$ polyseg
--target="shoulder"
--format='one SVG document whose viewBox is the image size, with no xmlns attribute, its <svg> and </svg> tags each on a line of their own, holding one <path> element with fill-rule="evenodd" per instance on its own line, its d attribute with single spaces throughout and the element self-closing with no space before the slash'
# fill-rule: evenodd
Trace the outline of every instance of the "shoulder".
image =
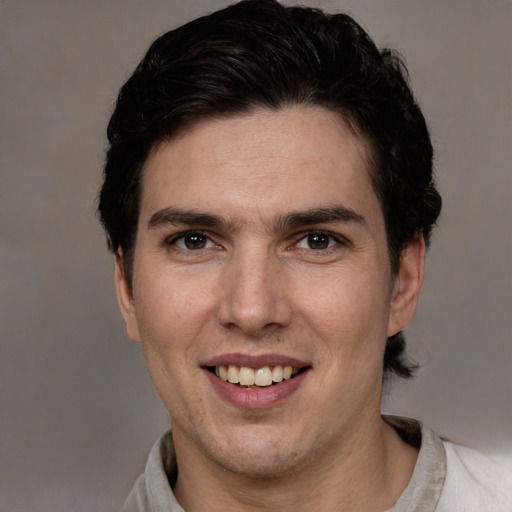
<svg viewBox="0 0 512 512">
<path fill-rule="evenodd" d="M 184 512 L 182 508 L 177 502 L 172 490 L 172 486 L 176 479 L 177 471 L 174 448 L 171 431 L 168 431 L 155 443 L 151 451 L 143 474 L 139 476 L 120 512 Z"/>
<path fill-rule="evenodd" d="M 445 441 L 443 443 L 446 454 L 446 472 L 445 481 L 438 505 L 437 511 L 441 512 L 457 510 L 466 511 L 479 511 L 484 510 L 494 512 L 510 512 L 512 508 L 512 467 L 496 460 L 475 450 Z"/>
<path fill-rule="evenodd" d="M 141 474 L 137 480 L 123 506 L 120 512 L 151 512 L 150 506 L 148 500 L 146 489 L 146 484 L 144 474 Z"/>
<path fill-rule="evenodd" d="M 385 416 L 385 420 L 394 427 L 404 440 L 420 448 L 416 466 L 408 486 L 392 508 L 388 512 L 408 512 L 413 510 L 419 512 L 512 512 L 512 458 L 498 460 L 475 450 L 443 440 L 431 430 L 415 420 L 404 418 Z"/>
</svg>

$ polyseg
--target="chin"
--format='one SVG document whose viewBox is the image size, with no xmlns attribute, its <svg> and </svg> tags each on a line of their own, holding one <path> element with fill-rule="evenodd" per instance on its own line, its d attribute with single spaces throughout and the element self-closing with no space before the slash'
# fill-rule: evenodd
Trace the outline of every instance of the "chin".
<svg viewBox="0 0 512 512">
<path fill-rule="evenodd" d="M 237 459 L 232 452 L 226 457 L 219 457 L 214 462 L 225 470 L 237 475 L 250 479 L 259 480 L 273 480 L 288 476 L 300 470 L 305 464 L 297 453 L 269 453 L 254 455 L 256 454 L 243 453 L 244 460 Z"/>
<path fill-rule="evenodd" d="M 216 444 L 208 443 L 209 446 L 203 446 L 203 453 L 218 466 L 229 472 L 251 479 L 275 479 L 295 473 L 305 466 L 311 457 L 310 452 L 314 453 L 315 449 L 308 450 L 293 438 L 288 436 L 284 437 L 282 433 L 261 432 L 261 429 L 256 429 L 241 436 L 233 435 L 223 443 Z"/>
</svg>

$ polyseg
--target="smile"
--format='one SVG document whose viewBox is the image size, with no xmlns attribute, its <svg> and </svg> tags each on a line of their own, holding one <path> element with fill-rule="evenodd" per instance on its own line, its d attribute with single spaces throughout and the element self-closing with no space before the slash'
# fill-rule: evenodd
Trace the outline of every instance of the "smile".
<svg viewBox="0 0 512 512">
<path fill-rule="evenodd" d="M 293 367 L 289 365 L 284 366 L 280 365 L 270 366 L 264 366 L 257 368 L 253 368 L 245 366 L 229 365 L 219 365 L 211 368 L 219 378 L 224 381 L 236 385 L 256 388 L 261 387 L 267 387 L 292 378 L 299 373 L 299 368 Z"/>
<path fill-rule="evenodd" d="M 202 368 L 213 389 L 223 401 L 239 409 L 269 409 L 283 402 L 297 392 L 307 380 L 313 369 L 311 363 L 287 355 L 271 353 L 252 355 L 240 353 L 223 353 L 204 361 Z"/>
</svg>

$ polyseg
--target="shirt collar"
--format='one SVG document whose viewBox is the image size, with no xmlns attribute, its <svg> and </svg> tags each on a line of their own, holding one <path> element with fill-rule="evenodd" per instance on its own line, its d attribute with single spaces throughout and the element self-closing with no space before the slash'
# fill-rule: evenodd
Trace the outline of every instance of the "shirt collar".
<svg viewBox="0 0 512 512">
<path fill-rule="evenodd" d="M 405 490 L 393 506 L 385 512 L 434 512 L 441 494 L 446 474 L 446 455 L 442 441 L 436 434 L 416 420 L 394 416 L 383 416 L 383 419 L 397 431 L 404 441 L 419 448 L 418 458 L 411 478 Z M 176 483 L 178 469 L 176 463 L 174 446 L 171 431 L 167 431 L 155 444 L 150 453 L 144 474 L 146 498 L 152 512 L 168 511 L 177 512 L 184 512 L 183 508 L 179 505 L 172 491 L 172 486 Z"/>
</svg>

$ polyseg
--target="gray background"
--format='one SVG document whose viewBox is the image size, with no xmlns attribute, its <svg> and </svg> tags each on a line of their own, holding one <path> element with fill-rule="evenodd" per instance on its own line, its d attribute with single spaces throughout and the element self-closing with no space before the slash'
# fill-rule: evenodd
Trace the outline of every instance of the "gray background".
<svg viewBox="0 0 512 512">
<path fill-rule="evenodd" d="M 149 448 L 169 422 L 146 374 L 140 347 L 127 339 L 117 310 L 112 279 L 113 265 L 94 214 L 105 144 L 104 130 L 116 93 L 153 39 L 167 29 L 227 3 L 223 1 L 106 1 L 102 0 L 56 1 L 0 0 L 0 288 L 1 378 L 0 511 L 117 511 L 144 463 Z M 437 153 L 438 182 L 446 204 L 428 259 L 427 277 L 418 316 L 409 330 L 411 352 L 424 366 L 414 382 L 392 385 L 385 410 L 421 418 L 442 434 L 495 455 L 512 457 L 512 355 L 511 332 L 512 172 L 511 42 L 512 2 L 504 0 L 409 0 L 333 0 L 309 4 L 350 11 L 373 35 L 379 45 L 400 48 L 408 61 L 414 89 L 428 119 Z"/>
</svg>

